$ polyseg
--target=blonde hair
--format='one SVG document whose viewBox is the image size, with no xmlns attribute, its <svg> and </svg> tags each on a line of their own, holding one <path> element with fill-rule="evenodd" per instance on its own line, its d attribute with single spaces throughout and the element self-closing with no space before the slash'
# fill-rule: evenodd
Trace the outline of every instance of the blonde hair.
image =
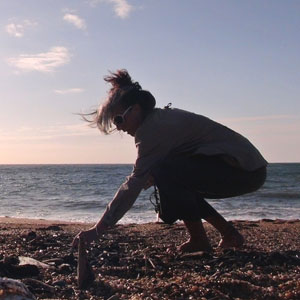
<svg viewBox="0 0 300 300">
<path fill-rule="evenodd" d="M 99 130 L 105 134 L 109 134 L 115 130 L 114 125 L 112 121 L 113 115 L 117 107 L 121 106 L 126 108 L 134 104 L 139 103 L 143 109 L 145 116 L 154 108 L 155 104 L 155 99 L 150 92 L 142 90 L 142 89 L 139 83 L 133 81 L 128 73 L 126 69 L 120 69 L 114 73 L 110 72 L 110 75 L 104 77 L 104 80 L 112 85 L 112 86 L 108 92 L 108 95 L 105 101 L 100 105 L 98 109 L 90 113 L 86 114 L 81 114 L 82 118 L 86 121 L 90 123 L 90 126 L 94 127 L 98 127 Z"/>
</svg>

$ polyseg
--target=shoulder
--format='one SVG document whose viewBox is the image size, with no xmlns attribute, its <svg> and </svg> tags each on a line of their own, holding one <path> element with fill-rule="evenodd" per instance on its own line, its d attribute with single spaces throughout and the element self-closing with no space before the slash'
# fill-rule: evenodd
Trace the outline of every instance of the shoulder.
<svg viewBox="0 0 300 300">
<path fill-rule="evenodd" d="M 140 127 L 137 131 L 135 135 L 135 139 L 136 143 L 150 139 L 154 139 L 156 135 L 170 136 L 175 132 L 180 131 L 190 126 L 194 123 L 196 119 L 203 117 L 194 113 L 179 109 L 175 108 L 165 108 L 163 109 L 159 108 L 155 108 L 146 118 Z"/>
<path fill-rule="evenodd" d="M 146 132 L 153 131 L 156 127 L 161 128 L 173 120 L 177 119 L 179 111 L 181 111 L 179 109 L 167 108 L 162 109 L 160 108 L 155 108 L 145 119 L 139 129 L 137 130 L 136 135 L 138 136 Z"/>
<path fill-rule="evenodd" d="M 197 117 L 195 118 L 204 117 L 200 115 L 192 112 L 177 108 L 173 108 L 167 107 L 169 108 L 162 108 L 164 109 L 158 108 L 154 109 L 152 113 L 145 119 L 145 124 L 149 123 L 158 122 L 164 122 L 170 120 L 172 120 L 178 118 L 190 118 Z"/>
<path fill-rule="evenodd" d="M 137 131 L 137 135 L 138 135 L 145 131 L 152 130 L 157 127 L 162 129 L 166 127 L 173 127 L 182 126 L 195 123 L 214 122 L 205 116 L 181 109 L 167 107 L 169 108 L 155 108 L 146 118 L 139 129 Z"/>
</svg>

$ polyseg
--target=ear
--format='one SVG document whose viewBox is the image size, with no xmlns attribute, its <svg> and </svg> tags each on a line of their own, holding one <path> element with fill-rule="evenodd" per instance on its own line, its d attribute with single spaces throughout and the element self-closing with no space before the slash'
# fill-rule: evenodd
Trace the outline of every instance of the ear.
<svg viewBox="0 0 300 300">
<path fill-rule="evenodd" d="M 142 108 L 141 108 L 140 104 L 137 103 L 133 105 L 133 110 L 135 113 L 139 113 L 142 112 Z"/>
</svg>

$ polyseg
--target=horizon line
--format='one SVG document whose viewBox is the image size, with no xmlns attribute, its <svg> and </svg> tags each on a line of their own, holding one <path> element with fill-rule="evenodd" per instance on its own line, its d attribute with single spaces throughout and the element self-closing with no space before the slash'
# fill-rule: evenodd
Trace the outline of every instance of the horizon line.
<svg viewBox="0 0 300 300">
<path fill-rule="evenodd" d="M 0 166 L 15 166 L 20 165 L 24 166 L 28 165 L 134 165 L 134 163 L 129 163 L 130 162 L 126 163 L 0 163 Z M 272 162 L 268 162 L 268 164 L 299 164 L 300 162 L 300 161 L 285 161 L 287 162 L 281 161 L 270 161 Z"/>
</svg>

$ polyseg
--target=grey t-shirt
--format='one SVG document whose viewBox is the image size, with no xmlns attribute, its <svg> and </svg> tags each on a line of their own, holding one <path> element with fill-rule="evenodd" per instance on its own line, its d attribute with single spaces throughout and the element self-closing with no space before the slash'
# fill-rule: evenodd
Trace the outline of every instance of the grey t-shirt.
<svg viewBox="0 0 300 300">
<path fill-rule="evenodd" d="M 245 170 L 252 171 L 267 165 L 266 161 L 255 147 L 246 138 L 225 126 L 218 123 L 206 117 L 182 110 L 178 109 L 168 108 L 162 109 L 156 108 L 144 121 L 135 133 L 135 142 L 137 150 L 137 157 L 134 168 L 131 174 L 120 187 L 113 199 L 108 205 L 105 212 L 102 217 L 101 221 L 108 226 L 114 225 L 132 206 L 145 184 L 151 171 L 152 167 L 170 155 L 174 155 L 186 153 L 190 155 L 200 154 L 209 155 L 222 155 L 225 161 L 232 165 Z"/>
</svg>

